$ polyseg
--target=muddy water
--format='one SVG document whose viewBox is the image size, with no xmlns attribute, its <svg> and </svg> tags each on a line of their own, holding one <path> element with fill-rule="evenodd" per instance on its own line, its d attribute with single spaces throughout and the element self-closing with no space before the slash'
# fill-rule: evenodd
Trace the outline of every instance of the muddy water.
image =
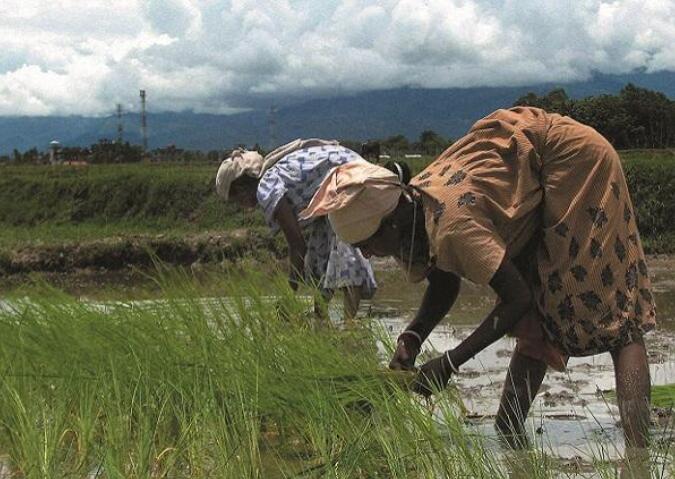
<svg viewBox="0 0 675 479">
<path fill-rule="evenodd" d="M 540 449 L 554 456 L 569 467 L 584 470 L 595 456 L 611 461 L 620 457 L 623 452 L 623 438 L 617 406 L 606 392 L 614 388 L 613 364 L 608 353 L 596 356 L 570 359 L 568 370 L 564 373 L 549 371 L 536 398 L 528 421 L 530 436 Z M 461 373 L 454 380 L 468 411 L 467 423 L 494 444 L 496 448 L 500 447 L 492 428 L 510 356 L 516 342 L 510 338 L 504 338 L 481 353 L 463 367 Z M 646 339 L 650 357 L 652 384 L 670 384 L 675 382 L 675 257 L 651 257 L 650 265 L 658 311 L 659 325 L 657 331 L 649 334 Z M 490 290 L 466 283 L 453 310 L 432 334 L 425 345 L 423 354 L 430 355 L 454 347 L 472 331 L 494 304 L 494 296 Z M 364 306 L 383 323 L 394 338 L 414 313 L 422 298 L 424 286 L 404 284 L 398 271 L 387 264 L 378 264 L 380 291 L 370 304 Z M 661 439 L 660 443 L 670 443 L 675 435 L 671 425 L 664 426 L 663 421 L 655 424 L 653 434 Z"/>
<path fill-rule="evenodd" d="M 415 284 L 407 283 L 395 263 L 384 260 L 376 260 L 374 264 L 379 286 L 378 292 L 370 303 L 376 314 L 383 314 L 389 311 L 399 313 L 411 318 L 416 308 L 420 303 L 424 292 L 424 283 Z M 661 255 L 648 257 L 648 264 L 653 285 L 657 305 L 660 328 L 675 332 L 675 255 Z M 457 303 L 445 321 L 453 325 L 474 325 L 479 323 L 485 314 L 490 310 L 494 303 L 495 296 L 489 287 L 480 287 L 468 282 L 463 282 L 461 292 Z"/>
</svg>

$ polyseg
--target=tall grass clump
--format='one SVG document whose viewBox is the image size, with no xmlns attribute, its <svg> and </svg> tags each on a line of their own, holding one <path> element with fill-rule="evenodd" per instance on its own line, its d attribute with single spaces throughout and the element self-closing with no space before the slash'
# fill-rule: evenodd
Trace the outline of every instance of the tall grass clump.
<svg viewBox="0 0 675 479">
<path fill-rule="evenodd" d="M 504 474 L 478 438 L 470 436 L 456 416 L 451 393 L 445 395 L 435 415 L 409 394 L 400 375 L 382 371 L 378 341 L 384 341 L 374 326 L 345 331 L 306 317 L 307 302 L 293 295 L 281 277 L 266 278 L 266 291 L 273 282 L 274 298 L 265 297 L 255 285 L 261 283 L 231 276 L 222 282 L 223 298 L 203 298 L 195 281 L 162 279 L 165 301 L 128 304 L 86 304 L 46 287 L 29 298 L 10 300 L 11 307 L 0 309 L 0 453 L 16 477 L 36 478 L 85 477 L 126 478 L 169 477 L 345 477 L 500 477 Z"/>
</svg>

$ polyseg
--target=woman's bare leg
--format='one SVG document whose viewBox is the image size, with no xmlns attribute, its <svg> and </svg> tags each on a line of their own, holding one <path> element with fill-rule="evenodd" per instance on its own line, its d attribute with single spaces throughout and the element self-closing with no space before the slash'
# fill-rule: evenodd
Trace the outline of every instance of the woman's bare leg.
<svg viewBox="0 0 675 479">
<path fill-rule="evenodd" d="M 361 299 L 361 287 L 350 287 L 342 288 L 343 293 L 344 309 L 344 319 L 348 322 L 352 321 L 355 317 L 358 311 L 359 306 Z"/>
<path fill-rule="evenodd" d="M 628 467 L 622 472 L 622 477 L 649 477 L 648 464 L 648 453 L 651 391 L 649 367 L 647 353 L 644 343 L 641 339 L 611 352 L 614 365 L 616 380 L 617 399 L 626 445 L 626 459 Z"/>
<path fill-rule="evenodd" d="M 314 298 L 314 313 L 316 318 L 321 322 L 327 321 L 329 320 L 328 305 L 333 296 L 333 292 L 329 290 L 321 290 L 315 293 Z"/>
<path fill-rule="evenodd" d="M 498 431 L 511 447 L 525 447 L 527 443 L 524 424 L 532 402 L 541 385 L 547 369 L 546 363 L 529 357 L 515 351 L 512 355 L 503 390 L 495 425 Z"/>
</svg>

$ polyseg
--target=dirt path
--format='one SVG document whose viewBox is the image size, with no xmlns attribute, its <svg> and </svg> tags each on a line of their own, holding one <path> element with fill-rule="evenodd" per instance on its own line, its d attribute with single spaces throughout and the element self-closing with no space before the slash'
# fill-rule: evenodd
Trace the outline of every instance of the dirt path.
<svg viewBox="0 0 675 479">
<path fill-rule="evenodd" d="M 156 260 L 173 265 L 190 265 L 197 262 L 218 262 L 236 259 L 246 256 L 263 254 L 278 256 L 283 253 L 280 243 L 268 234 L 257 230 L 237 229 L 219 233 L 209 233 L 180 237 L 162 235 L 154 236 L 138 235 L 106 238 L 101 240 L 58 244 L 34 244 L 7 251 L 0 251 L 0 274 L 8 275 L 35 272 L 70 273 L 88 269 L 115 271 L 132 267 L 150 267 Z"/>
</svg>

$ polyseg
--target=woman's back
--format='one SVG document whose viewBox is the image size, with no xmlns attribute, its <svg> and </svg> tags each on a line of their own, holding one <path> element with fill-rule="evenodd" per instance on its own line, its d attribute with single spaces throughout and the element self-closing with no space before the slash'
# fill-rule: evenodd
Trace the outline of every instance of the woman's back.
<svg viewBox="0 0 675 479">
<path fill-rule="evenodd" d="M 358 154 L 344 147 L 337 145 L 313 147 L 296 151 L 282 158 L 264 173 L 258 186 L 257 196 L 258 202 L 263 209 L 266 222 L 275 231 L 279 229 L 274 217 L 274 213 L 281 198 L 285 197 L 291 205 L 296 216 L 306 207 L 323 180 L 333 167 L 361 158 Z"/>
</svg>

